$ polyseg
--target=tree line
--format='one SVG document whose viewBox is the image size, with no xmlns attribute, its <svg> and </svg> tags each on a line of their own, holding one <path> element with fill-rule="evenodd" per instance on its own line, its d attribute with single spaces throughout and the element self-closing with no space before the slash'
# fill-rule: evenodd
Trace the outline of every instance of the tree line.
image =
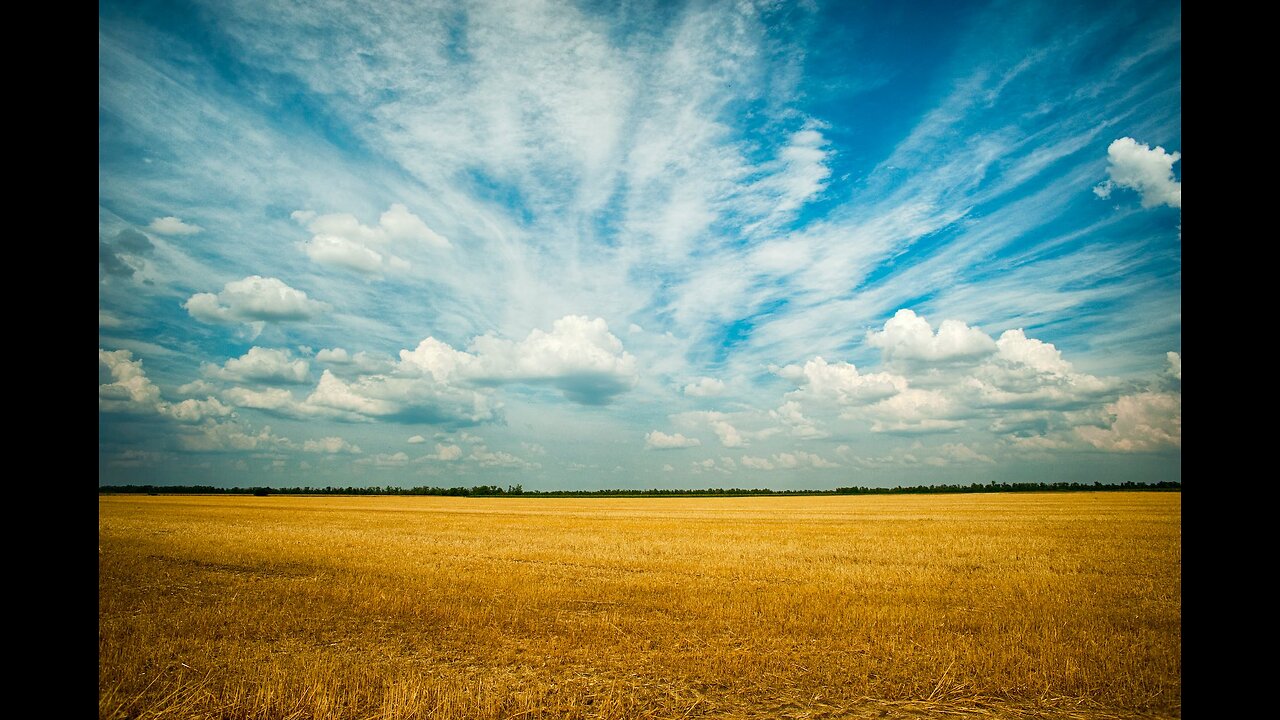
<svg viewBox="0 0 1280 720">
<path fill-rule="evenodd" d="M 866 495 L 1037 492 L 1126 491 L 1181 491 L 1181 483 L 1173 481 L 1150 483 L 1128 481 L 1116 484 L 1065 482 L 1043 483 L 1000 483 L 993 481 L 966 485 L 928 485 L 885 487 L 839 487 L 832 490 L 775 490 L 767 488 L 651 489 L 543 490 L 524 490 L 522 485 L 483 485 L 449 488 L 421 486 L 410 488 L 390 486 L 355 487 L 263 487 L 221 487 L 202 485 L 104 485 L 99 487 L 99 494 L 204 494 L 227 495 L 355 495 L 449 496 L 464 497 L 673 497 L 766 496 Z"/>
</svg>

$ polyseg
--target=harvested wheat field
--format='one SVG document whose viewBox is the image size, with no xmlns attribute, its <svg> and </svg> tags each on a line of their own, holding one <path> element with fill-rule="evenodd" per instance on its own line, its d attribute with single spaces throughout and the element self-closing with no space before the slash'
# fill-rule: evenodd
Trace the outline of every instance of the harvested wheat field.
<svg viewBox="0 0 1280 720">
<path fill-rule="evenodd" d="M 424 718 L 452 719 L 635 718 L 1180 717 L 1180 493 L 1099 493 L 917 496 L 602 499 L 370 497 L 99 497 L 99 713 L 101 718 Z"/>
</svg>

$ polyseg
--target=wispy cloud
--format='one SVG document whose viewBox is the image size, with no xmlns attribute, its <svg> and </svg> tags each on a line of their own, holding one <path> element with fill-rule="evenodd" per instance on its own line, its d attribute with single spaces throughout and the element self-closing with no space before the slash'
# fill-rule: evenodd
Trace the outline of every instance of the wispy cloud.
<svg viewBox="0 0 1280 720">
<path fill-rule="evenodd" d="M 99 6 L 99 286 L 101 451 L 106 474 L 179 467 L 201 453 L 228 467 L 266 450 L 374 482 L 409 482 L 425 472 L 587 485 L 622 466 L 620 482 L 649 486 L 649 475 L 718 477 L 769 470 L 772 483 L 837 483 L 845 472 L 893 467 L 957 478 L 1040 457 L 1109 457 L 1136 472 L 1177 471 L 1181 375 L 1165 372 L 1166 353 L 1180 353 L 1180 63 L 1180 9 L 1163 4 L 1078 11 L 1046 4 L 959 9 L 945 27 L 924 22 L 882 26 L 882 13 L 840 4 L 692 3 L 655 7 L 495 2 L 230 2 L 158 10 Z M 898 43 L 848 43 L 845 39 L 897 32 Z M 484 442 L 469 443 L 454 433 L 481 425 Z"/>
</svg>

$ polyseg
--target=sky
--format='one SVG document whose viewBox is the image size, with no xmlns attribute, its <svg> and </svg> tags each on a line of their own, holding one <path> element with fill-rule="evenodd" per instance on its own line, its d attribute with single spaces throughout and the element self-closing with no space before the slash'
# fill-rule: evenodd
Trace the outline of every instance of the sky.
<svg viewBox="0 0 1280 720">
<path fill-rule="evenodd" d="M 1181 481 L 1181 4 L 1170 2 L 439 2 L 109 1 L 99 3 L 99 483 L 306 486 L 522 486 L 526 489 L 737 487 L 787 489 L 946 483 Z"/>
</svg>

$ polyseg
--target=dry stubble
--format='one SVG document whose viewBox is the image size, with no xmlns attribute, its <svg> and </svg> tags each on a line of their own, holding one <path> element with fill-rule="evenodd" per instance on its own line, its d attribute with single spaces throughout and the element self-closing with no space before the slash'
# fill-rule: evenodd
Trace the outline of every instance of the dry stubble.
<svg viewBox="0 0 1280 720">
<path fill-rule="evenodd" d="M 992 717 L 1180 717 L 1180 493 L 1082 493 L 871 497 L 554 499 L 101 496 L 99 541 L 100 717 L 269 718 L 784 718 L 913 717 L 946 713 Z"/>
</svg>

